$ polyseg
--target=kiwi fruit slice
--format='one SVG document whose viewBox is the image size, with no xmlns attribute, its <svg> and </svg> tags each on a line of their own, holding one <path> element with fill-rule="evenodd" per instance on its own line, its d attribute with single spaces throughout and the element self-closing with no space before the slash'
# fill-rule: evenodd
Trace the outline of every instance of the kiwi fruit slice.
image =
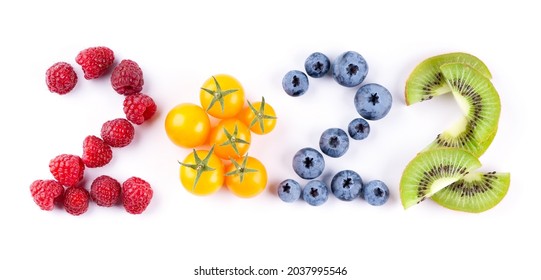
<svg viewBox="0 0 541 280">
<path fill-rule="evenodd" d="M 510 183 L 510 173 L 503 173 L 491 172 L 485 173 L 477 172 L 473 172 L 464 176 L 464 178 L 457 181 L 446 187 L 433 195 L 431 199 L 444 207 L 455 210 L 474 213 L 482 212 L 490 209 L 499 203 L 507 193 Z"/>
<path fill-rule="evenodd" d="M 409 162 L 403 172 L 400 183 L 400 193 L 402 205 L 406 209 L 420 202 L 436 193 L 442 189 L 463 178 L 465 175 L 481 166 L 480 162 L 475 156 L 463 149 L 447 148 L 438 148 L 425 151 L 418 154 Z"/>
<path fill-rule="evenodd" d="M 489 79 L 484 76 L 478 71 L 465 64 L 459 63 L 448 63 L 440 67 L 443 76 L 459 105 L 465 114 L 465 116 L 445 131 L 439 134 L 436 138 L 427 148 L 440 147 L 450 147 L 466 149 L 478 157 L 484 153 L 492 141 L 497 131 L 501 108 L 500 99 L 498 93 Z"/>
<path fill-rule="evenodd" d="M 492 77 L 490 72 L 486 65 L 478 58 L 470 54 L 459 52 L 455 52 L 434 56 L 423 61 L 414 68 L 406 82 L 405 95 L 406 104 L 409 105 L 419 102 L 431 99 L 435 96 L 445 94 L 450 92 L 450 88 L 446 82 L 443 74 L 440 69 L 443 64 L 452 63 L 458 63 L 465 64 L 473 68 L 489 79 L 493 78 Z"/>
<path fill-rule="evenodd" d="M 426 147 L 423 151 L 431 149 L 444 147 L 464 149 L 476 156 L 479 157 L 486 151 L 493 141 L 496 135 L 497 129 L 495 129 L 493 133 L 492 133 L 483 141 L 478 142 L 468 138 L 472 136 L 472 134 L 468 135 L 464 134 L 462 138 L 460 137 L 455 137 L 449 134 L 448 135 L 448 131 L 438 135 L 435 140 Z"/>
</svg>

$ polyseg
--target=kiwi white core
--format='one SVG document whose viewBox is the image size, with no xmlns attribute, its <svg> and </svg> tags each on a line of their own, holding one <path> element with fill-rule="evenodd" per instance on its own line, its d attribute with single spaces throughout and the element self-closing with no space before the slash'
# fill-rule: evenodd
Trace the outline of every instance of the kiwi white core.
<svg viewBox="0 0 541 280">
<path fill-rule="evenodd" d="M 470 111 L 471 105 L 467 99 L 463 96 L 459 94 L 454 94 L 455 99 L 460 108 L 465 115 L 468 115 Z"/>
<path fill-rule="evenodd" d="M 431 192 L 427 193 L 427 197 L 431 196 L 435 193 L 444 188 L 461 179 L 461 176 L 456 176 L 454 177 L 446 177 L 440 178 L 434 181 L 432 184 L 429 189 L 430 191 Z"/>
<path fill-rule="evenodd" d="M 466 130 L 466 128 L 468 124 L 468 120 L 466 117 L 462 117 L 443 133 L 447 134 L 452 137 L 457 137 Z"/>
<path fill-rule="evenodd" d="M 482 173 L 478 172 L 473 172 L 466 174 L 463 178 L 464 181 L 468 182 L 472 182 L 478 180 L 482 177 Z"/>
<path fill-rule="evenodd" d="M 446 94 L 451 93 L 451 90 L 449 86 L 445 83 L 441 85 L 442 86 L 434 90 L 435 94 L 435 96 L 443 95 Z"/>
</svg>

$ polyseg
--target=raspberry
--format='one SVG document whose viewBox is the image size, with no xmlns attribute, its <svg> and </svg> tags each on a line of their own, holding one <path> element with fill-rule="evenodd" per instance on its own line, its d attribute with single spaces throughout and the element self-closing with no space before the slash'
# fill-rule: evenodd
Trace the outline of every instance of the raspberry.
<svg viewBox="0 0 541 280">
<path fill-rule="evenodd" d="M 147 95 L 141 93 L 137 93 L 126 97 L 123 104 L 123 109 L 126 115 L 126 118 L 133 123 L 139 125 L 145 121 L 149 119 L 156 113 L 157 107 L 155 103 L 151 97 Z"/>
<path fill-rule="evenodd" d="M 122 199 L 123 205 L 127 212 L 133 214 L 140 214 L 146 209 L 149 204 L 151 200 L 153 195 L 153 191 L 149 183 L 142 179 L 137 177 L 131 177 L 122 184 Z"/>
<path fill-rule="evenodd" d="M 73 215 L 80 215 L 86 212 L 88 208 L 89 204 L 89 194 L 87 190 L 81 187 L 70 187 L 66 189 L 64 196 L 64 207 L 67 212 Z"/>
<path fill-rule="evenodd" d="M 121 191 L 121 187 L 120 183 L 116 180 L 106 175 L 98 176 L 93 182 L 92 181 L 90 194 L 93 201 L 95 201 L 97 205 L 102 206 L 109 207 L 115 204 L 119 201 Z"/>
<path fill-rule="evenodd" d="M 83 70 L 85 79 L 89 80 L 91 79 L 95 79 L 103 75 L 107 70 L 114 62 L 114 54 L 112 50 L 106 47 L 92 47 L 81 51 L 76 57 L 76 62 L 81 65 Z"/>
<path fill-rule="evenodd" d="M 112 148 L 101 139 L 95 136 L 91 135 L 85 138 L 83 142 L 83 152 L 82 159 L 85 165 L 90 168 L 101 167 L 107 164 L 111 161 L 112 157 Z"/>
<path fill-rule="evenodd" d="M 61 184 L 67 186 L 73 186 L 82 180 L 84 173 L 85 166 L 83 160 L 79 156 L 67 154 L 61 154 L 52 159 L 49 164 L 50 171 L 55 179 Z"/>
<path fill-rule="evenodd" d="M 124 95 L 129 95 L 141 92 L 144 83 L 143 74 L 141 69 L 135 61 L 129 60 L 122 60 L 114 69 L 111 76 L 111 83 L 114 90 L 118 93 Z"/>
<path fill-rule="evenodd" d="M 55 180 L 35 180 L 30 186 L 30 191 L 35 203 L 43 210 L 50 211 L 54 208 L 54 203 L 61 201 L 64 190 L 63 186 Z"/>
<path fill-rule="evenodd" d="M 65 62 L 57 62 L 47 69 L 46 74 L 46 83 L 50 91 L 61 95 L 69 93 L 73 89 L 77 83 L 78 79 L 76 74 L 72 66 Z"/>
<path fill-rule="evenodd" d="M 112 147 L 122 147 L 126 146 L 131 143 L 134 137 L 135 130 L 132 124 L 128 120 L 121 118 L 116 119 L 107 121 L 102 125 L 101 132 L 101 137 L 106 143 Z"/>
</svg>

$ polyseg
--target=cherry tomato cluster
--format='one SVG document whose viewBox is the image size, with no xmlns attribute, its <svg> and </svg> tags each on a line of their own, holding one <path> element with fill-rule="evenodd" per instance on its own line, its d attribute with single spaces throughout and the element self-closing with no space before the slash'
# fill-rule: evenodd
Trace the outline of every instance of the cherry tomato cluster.
<svg viewBox="0 0 541 280">
<path fill-rule="evenodd" d="M 217 191 L 224 185 L 237 196 L 246 198 L 253 197 L 259 194 L 267 187 L 267 172 L 263 163 L 256 158 L 248 155 L 248 151 L 252 140 L 252 133 L 261 135 L 269 133 L 274 129 L 277 120 L 275 111 L 272 106 L 266 103 L 263 96 L 260 101 L 252 102 L 246 100 L 245 92 L 240 82 L 233 76 L 226 74 L 219 74 L 211 77 L 204 82 L 199 93 L 200 105 L 191 103 L 181 103 L 172 108 L 168 113 L 165 120 L 165 129 L 169 138 L 175 145 L 193 150 L 180 162 L 180 180 L 184 188 L 191 193 L 198 195 L 208 195 Z"/>
</svg>

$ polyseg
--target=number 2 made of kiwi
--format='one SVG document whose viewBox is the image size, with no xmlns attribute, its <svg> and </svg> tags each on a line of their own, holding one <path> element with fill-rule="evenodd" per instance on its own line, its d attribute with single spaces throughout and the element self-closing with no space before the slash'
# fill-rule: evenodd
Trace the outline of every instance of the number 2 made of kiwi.
<svg viewBox="0 0 541 280">
<path fill-rule="evenodd" d="M 499 203 L 507 193 L 510 183 L 510 174 L 498 172 L 482 172 L 476 171 L 481 165 L 478 159 L 489 147 L 497 133 L 501 107 L 499 95 L 491 81 L 491 74 L 486 65 L 475 56 L 465 53 L 448 53 L 429 58 L 420 63 L 411 73 L 406 83 L 405 98 L 407 106 L 428 100 L 440 95 L 451 93 L 463 112 L 463 117 L 441 133 L 408 163 L 402 175 L 400 186 L 401 201 L 405 209 L 428 198 L 447 208 L 460 211 L 478 213 L 490 209 Z"/>
</svg>

